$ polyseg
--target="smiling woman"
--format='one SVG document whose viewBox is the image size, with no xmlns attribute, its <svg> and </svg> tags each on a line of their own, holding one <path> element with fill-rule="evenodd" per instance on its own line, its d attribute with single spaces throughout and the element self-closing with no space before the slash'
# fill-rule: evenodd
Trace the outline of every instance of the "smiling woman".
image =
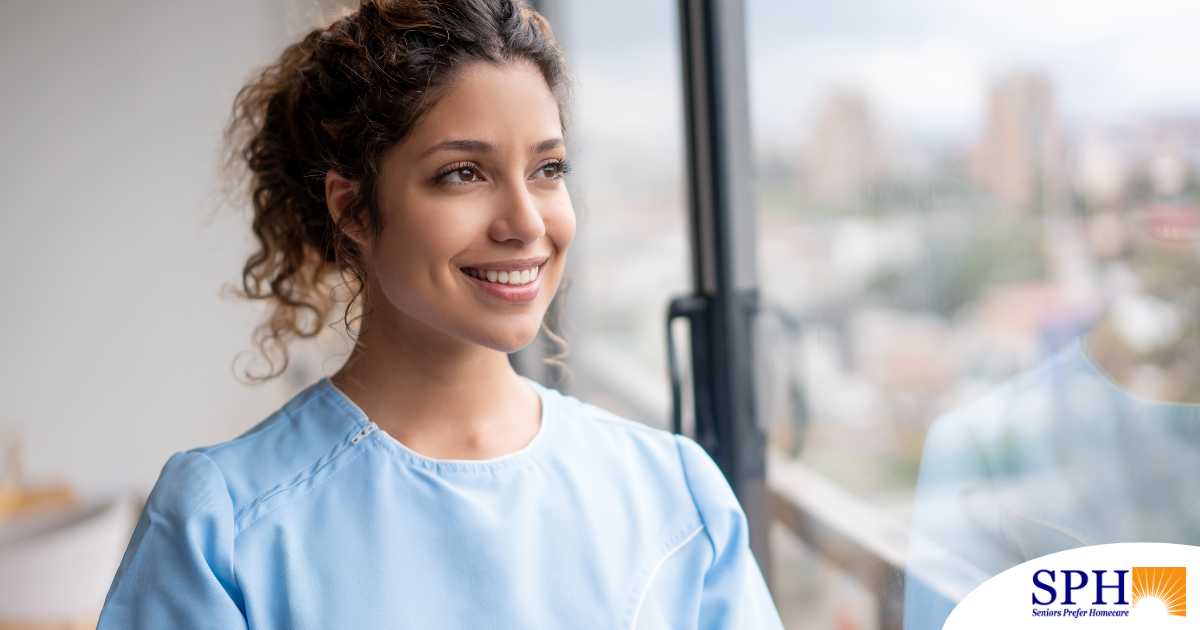
<svg viewBox="0 0 1200 630">
<path fill-rule="evenodd" d="M 364 0 L 358 11 L 302 39 L 240 93 L 230 134 L 249 170 L 259 250 L 244 267 L 245 294 L 273 306 L 258 339 L 275 376 L 287 362 L 287 341 L 315 335 L 338 307 L 329 290 L 341 281 L 350 289 L 343 317 L 357 321 L 356 345 L 345 365 L 237 440 L 172 456 L 149 499 L 106 601 L 99 628 L 455 628 L 484 626 L 503 628 L 780 628 L 779 620 L 749 547 L 745 517 L 727 483 L 705 451 L 690 440 L 629 422 L 523 379 L 512 370 L 506 355 L 532 342 L 559 284 L 576 225 L 568 192 L 561 106 L 565 65 L 545 21 L 522 3 L 509 0 Z"/>
<path fill-rule="evenodd" d="M 329 169 L 324 180 L 329 212 L 354 243 L 365 264 L 367 301 L 356 351 L 332 381 L 393 436 L 424 454 L 451 459 L 482 459 L 519 449 L 536 434 L 538 399 L 510 368 L 505 355 L 531 343 L 560 281 L 575 225 L 571 202 L 562 181 L 565 154 L 557 101 L 534 64 L 520 60 L 503 65 L 475 63 L 446 84 L 444 95 L 402 142 L 385 152 L 379 166 L 377 228 L 356 217 L 343 221 L 359 197 L 357 184 Z M 434 397 L 430 408 L 423 400 L 439 390 L 448 398 Z"/>
</svg>

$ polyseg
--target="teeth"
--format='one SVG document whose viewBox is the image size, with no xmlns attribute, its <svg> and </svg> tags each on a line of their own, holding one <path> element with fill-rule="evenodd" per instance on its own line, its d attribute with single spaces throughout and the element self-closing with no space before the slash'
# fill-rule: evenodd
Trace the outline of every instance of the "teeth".
<svg viewBox="0 0 1200 630">
<path fill-rule="evenodd" d="M 512 286 L 524 285 L 537 280 L 539 273 L 539 269 L 536 267 L 519 271 L 510 271 L 482 270 L 471 268 L 466 269 L 467 273 L 473 277 L 489 282 L 502 284 L 506 284 Z"/>
</svg>

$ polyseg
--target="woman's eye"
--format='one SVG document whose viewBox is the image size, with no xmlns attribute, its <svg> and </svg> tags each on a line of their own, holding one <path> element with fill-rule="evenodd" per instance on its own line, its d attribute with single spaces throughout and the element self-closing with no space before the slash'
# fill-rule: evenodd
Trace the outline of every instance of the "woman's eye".
<svg viewBox="0 0 1200 630">
<path fill-rule="evenodd" d="M 538 176 L 542 178 L 552 179 L 560 177 L 563 171 L 561 165 L 557 163 L 550 163 L 539 168 L 538 172 Z"/>
<path fill-rule="evenodd" d="M 447 181 L 458 183 L 472 182 L 480 179 L 480 178 L 475 168 L 469 167 L 462 167 L 446 174 Z"/>
</svg>

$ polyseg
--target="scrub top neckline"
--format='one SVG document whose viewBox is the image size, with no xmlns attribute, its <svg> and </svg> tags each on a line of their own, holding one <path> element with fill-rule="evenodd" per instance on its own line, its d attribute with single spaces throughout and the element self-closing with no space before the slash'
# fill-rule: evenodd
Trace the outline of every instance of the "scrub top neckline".
<svg viewBox="0 0 1200 630">
<path fill-rule="evenodd" d="M 537 383 L 525 377 L 520 377 L 531 386 L 540 399 L 540 422 L 538 430 L 528 444 L 517 450 L 497 457 L 477 460 L 451 459 L 437 459 L 418 453 L 389 434 L 380 427 L 374 433 L 380 436 L 383 444 L 389 447 L 409 463 L 424 468 L 445 472 L 489 472 L 517 465 L 532 457 L 546 440 L 544 436 L 547 432 L 553 416 L 551 412 L 552 398 L 549 391 Z M 326 377 L 318 383 L 340 401 L 352 409 L 362 425 L 371 423 L 366 413 L 343 392 Z"/>
</svg>

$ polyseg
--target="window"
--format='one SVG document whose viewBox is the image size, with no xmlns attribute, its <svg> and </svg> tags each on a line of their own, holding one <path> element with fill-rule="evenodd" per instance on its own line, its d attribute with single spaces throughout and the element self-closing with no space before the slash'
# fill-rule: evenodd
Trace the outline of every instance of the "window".
<svg viewBox="0 0 1200 630">
<path fill-rule="evenodd" d="M 1200 189 L 1200 72 L 1195 65 L 1200 6 L 1183 2 L 979 2 L 972 0 L 824 3 L 746 0 L 759 233 L 758 256 L 773 397 L 769 408 L 771 446 L 876 511 L 876 519 L 934 540 L 979 580 L 1035 556 L 1088 543 L 1154 541 L 1197 544 L 1200 523 L 1182 505 L 1195 499 L 1194 470 L 1200 462 L 1195 435 L 1197 388 L 1197 194 Z M 882 600 L 900 593 L 845 577 L 819 548 L 802 549 L 777 532 L 776 596 L 788 626 L 899 624 Z M 907 627 L 940 627 L 950 604 L 927 595 L 945 585 L 915 584 L 913 573 L 947 568 L 912 543 Z M 1096 511 L 1104 496 L 1106 520 Z"/>
</svg>

